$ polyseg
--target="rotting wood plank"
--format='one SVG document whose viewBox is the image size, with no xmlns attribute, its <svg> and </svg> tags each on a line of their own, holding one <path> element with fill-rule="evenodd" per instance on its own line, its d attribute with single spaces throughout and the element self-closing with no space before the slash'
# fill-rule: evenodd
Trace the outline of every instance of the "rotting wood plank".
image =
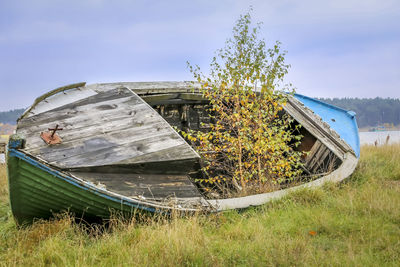
<svg viewBox="0 0 400 267">
<path fill-rule="evenodd" d="M 151 174 L 186 174 L 194 172 L 192 171 L 198 169 L 199 164 L 197 159 L 181 159 L 183 160 L 164 161 L 146 162 L 142 162 L 129 164 L 116 164 L 110 165 L 92 166 L 88 166 L 72 168 L 65 169 L 63 170 L 74 172 L 84 172 L 119 173 Z"/>
<path fill-rule="evenodd" d="M 43 141 L 39 137 L 41 131 L 37 131 L 28 135 L 23 135 L 31 142 L 26 145 L 26 151 L 35 151 L 39 154 L 41 149 L 52 151 L 61 151 L 65 148 L 77 146 L 80 141 L 97 138 L 106 138 L 112 142 L 115 141 L 119 143 L 123 141 L 129 142 L 132 138 L 136 140 L 142 139 L 150 134 L 159 133 L 163 132 L 168 134 L 168 129 L 162 124 L 164 123 L 154 120 L 150 124 L 139 127 L 132 127 L 131 119 L 126 120 L 120 120 L 122 123 L 116 126 L 114 126 L 112 121 L 101 126 L 93 126 L 80 130 L 75 131 L 72 126 L 64 127 L 65 123 L 60 125 L 65 129 L 58 134 L 63 138 L 63 143 L 57 146 L 43 146 Z M 112 127 L 104 127 L 109 125 L 110 123 Z M 48 125 L 48 128 L 55 126 Z M 42 130 L 47 130 L 47 127 Z"/>
<path fill-rule="evenodd" d="M 65 160 L 72 157 L 80 156 L 81 154 L 90 153 L 106 148 L 111 149 L 122 147 L 126 148 L 127 147 L 136 146 L 138 150 L 145 153 L 150 146 L 147 142 L 155 143 L 161 149 L 163 143 L 168 142 L 172 139 L 177 141 L 174 146 L 181 145 L 185 145 L 184 141 L 179 139 L 174 135 L 170 137 L 168 141 L 166 138 L 170 133 L 164 130 L 156 131 L 149 129 L 149 134 L 138 137 L 133 135 L 128 138 L 125 138 L 123 142 L 117 138 L 105 138 L 102 136 L 95 136 L 89 139 L 86 138 L 83 145 L 77 146 L 78 145 L 63 147 L 60 145 L 54 146 L 48 146 L 39 150 L 40 154 L 45 154 L 51 157 L 57 157 L 58 154 L 64 154 L 63 159 Z M 151 142 L 150 138 L 157 141 Z M 116 133 L 119 135 L 121 133 Z M 106 137 L 110 137 L 109 135 Z M 59 148 L 61 149 L 54 149 Z"/>
<path fill-rule="evenodd" d="M 319 140 L 316 140 L 310 151 L 309 151 L 307 156 L 305 160 L 305 164 L 307 165 L 310 161 L 312 159 L 313 159 L 316 153 L 319 149 L 322 144 Z"/>
<path fill-rule="evenodd" d="M 84 180 L 91 182 L 96 185 L 104 186 L 106 189 L 116 193 L 131 197 L 143 196 L 152 199 L 164 199 L 170 197 L 185 198 L 202 197 L 196 186 L 192 183 L 187 175 L 176 175 L 154 174 L 136 174 L 128 173 L 124 174 L 118 173 L 98 173 L 72 172 L 71 174 Z"/>
<path fill-rule="evenodd" d="M 207 104 L 207 101 L 203 100 L 186 100 L 178 98 L 179 99 L 171 99 L 149 102 L 149 104 L 153 106 L 160 105 L 180 105 L 191 104 L 189 105 Z"/>
<path fill-rule="evenodd" d="M 89 89 L 86 87 L 79 87 L 60 92 L 54 95 L 52 95 L 38 103 L 30 110 L 26 116 L 27 117 L 33 116 L 45 112 L 52 110 L 65 105 L 69 103 L 75 102 L 79 100 L 84 99 L 90 96 L 97 94 L 94 90 Z"/>
<path fill-rule="evenodd" d="M 165 127 L 164 123 L 154 119 L 148 121 L 151 123 L 144 125 L 136 125 L 137 127 L 132 126 L 132 120 L 128 118 L 128 119 L 117 120 L 104 123 L 101 126 L 97 125 L 86 128 L 82 128 L 81 130 L 76 130 L 71 126 L 63 126 L 66 124 L 61 124 L 59 125 L 65 129 L 59 133 L 64 142 L 57 146 L 53 146 L 51 150 L 61 150 L 65 147 L 73 146 L 84 140 L 96 138 L 105 138 L 111 141 L 116 139 L 117 143 L 125 142 L 129 142 L 129 140 L 140 140 L 152 134 L 158 134 L 161 132 L 169 133 L 168 127 Z M 39 137 L 41 131 L 37 131 L 33 134 L 25 135 L 25 137 L 31 141 L 26 147 L 27 150 L 36 150 L 44 148 L 51 148 L 47 146 L 43 146 L 43 141 Z M 115 125 L 114 124 L 119 121 L 123 123 Z"/>
<path fill-rule="evenodd" d="M 114 89 L 116 87 L 123 86 L 133 90 L 136 94 L 141 95 L 151 94 L 158 93 L 190 93 L 199 92 L 200 84 L 191 82 L 120 82 L 118 83 L 103 83 L 93 84 L 89 85 L 90 88 L 98 92 L 102 92 Z"/>
<path fill-rule="evenodd" d="M 41 114 L 23 119 L 18 126 L 17 133 L 26 134 L 26 152 L 31 155 L 35 155 L 59 168 L 67 168 L 102 165 L 107 165 L 123 161 L 131 163 L 135 162 L 134 157 L 161 151 L 157 156 L 157 160 L 178 160 L 186 158 L 199 158 L 197 154 L 171 127 L 160 115 L 139 97 L 125 88 L 116 88 L 63 106 Z M 65 128 L 60 134 L 65 143 L 58 146 L 47 146 L 39 137 L 40 132 L 54 126 L 54 122 Z M 179 145 L 182 153 L 170 153 L 168 149 L 173 149 Z M 172 154 L 177 158 L 171 158 Z M 125 122 L 119 124 L 115 122 Z"/>
<path fill-rule="evenodd" d="M 171 136 L 168 136 L 163 133 L 158 136 L 151 136 L 142 140 L 133 141 L 128 143 L 114 143 L 110 142 L 106 139 L 91 139 L 83 143 L 81 149 L 73 150 L 77 152 L 64 157 L 60 154 L 57 155 L 57 159 L 50 159 L 46 154 L 41 154 L 41 157 L 46 159 L 51 164 L 65 168 L 88 166 L 106 165 L 119 162 L 124 160 L 135 162 L 135 158 L 143 155 L 149 153 L 162 150 L 163 152 L 164 160 L 171 160 L 168 153 L 168 149 L 172 149 L 180 144 L 184 146 L 180 148 L 184 150 L 186 146 L 185 142 L 179 139 L 175 135 Z M 181 155 L 188 154 L 188 152 L 182 152 L 180 156 L 174 160 L 183 159 Z M 189 152 L 192 157 L 194 157 L 193 153 Z M 153 161 L 151 158 L 149 161 Z"/>
<path fill-rule="evenodd" d="M 48 97 L 63 91 L 76 88 L 85 86 L 86 82 L 79 82 L 81 83 L 77 83 L 64 86 L 60 87 L 50 91 L 39 97 L 35 99 L 35 100 L 31 107 L 26 110 L 22 115 L 20 118 L 21 119 L 25 117 L 36 105 Z"/>
<path fill-rule="evenodd" d="M 58 124 L 67 130 L 63 133 L 82 133 L 82 131 L 86 131 L 91 127 L 96 127 L 97 129 L 108 128 L 111 123 L 113 127 L 117 126 L 119 120 L 127 119 L 130 120 L 129 124 L 142 124 L 136 126 L 141 126 L 145 124 L 144 120 L 149 121 L 149 124 L 158 119 L 157 118 L 156 114 L 151 114 L 140 116 L 140 118 L 137 116 L 123 112 L 109 112 L 83 111 L 76 114 L 72 114 L 68 117 L 51 119 L 46 122 L 39 122 L 30 126 L 23 126 L 17 129 L 18 133 L 22 134 L 26 136 L 30 135 L 34 135 L 55 126 L 55 124 Z M 145 112 L 141 112 L 137 115 L 145 114 Z M 120 108 L 124 108 L 121 105 Z"/>
<path fill-rule="evenodd" d="M 304 164 L 305 170 L 306 168 L 308 172 L 313 173 L 312 168 L 314 164 L 316 154 L 320 149 L 320 148 L 324 146 L 319 140 L 316 140 L 310 151 L 308 153 L 305 159 Z"/>
<path fill-rule="evenodd" d="M 306 166 L 307 169 L 310 170 L 311 174 L 312 173 L 314 172 L 312 171 L 314 166 L 318 160 L 317 156 L 320 152 L 325 150 L 325 148 L 321 146 L 320 146 L 313 157 L 311 158 L 310 159 L 307 165 Z"/>
<path fill-rule="evenodd" d="M 139 104 L 144 103 L 139 97 L 132 98 L 132 93 L 126 91 L 123 95 L 119 94 L 117 90 L 113 90 L 103 94 L 98 94 L 60 107 L 47 112 L 25 118 L 20 121 L 18 125 L 18 128 L 28 127 L 36 125 L 39 123 L 44 123 L 51 122 L 51 120 L 69 118 L 73 115 L 83 111 L 98 111 L 102 109 L 96 109 L 96 107 L 106 106 L 111 107 L 117 104 L 128 104 L 132 107 Z M 109 110 L 117 108 L 117 105 L 116 107 Z"/>
<path fill-rule="evenodd" d="M 63 140 L 63 142 L 55 147 L 56 146 L 47 146 L 43 147 L 43 140 L 38 140 L 37 134 L 31 137 L 31 140 L 35 139 L 36 143 L 34 147 L 31 143 L 25 150 L 30 152 L 28 153 L 38 153 L 36 154 L 45 153 L 50 155 L 53 153 L 61 153 L 66 152 L 70 149 L 77 147 L 80 139 L 84 139 L 85 140 L 89 139 L 104 138 L 105 135 L 110 142 L 115 142 L 119 140 L 122 145 L 121 138 L 124 138 L 125 142 L 123 143 L 127 143 L 134 138 L 134 140 L 140 140 L 141 136 L 143 138 L 149 136 L 146 134 L 154 134 L 155 130 L 158 132 L 166 131 L 162 127 L 162 123 L 158 122 L 154 122 L 154 123 L 146 126 L 139 129 L 134 129 L 130 126 L 124 126 L 121 123 L 121 128 L 109 129 L 101 129 L 95 127 L 91 127 L 90 131 L 84 131 L 81 135 L 76 133 L 70 134 L 66 134 L 65 132 L 61 132 L 60 135 Z"/>
<path fill-rule="evenodd" d="M 300 103 L 293 98 L 289 98 L 289 100 L 285 106 L 283 106 L 284 110 L 291 116 L 308 131 L 319 140 L 333 152 L 340 160 L 344 160 L 344 154 L 349 151 L 353 151 L 349 148 L 345 148 L 345 146 L 342 141 L 334 140 L 333 138 L 327 131 L 327 129 L 323 129 L 318 123 L 313 121 L 318 118 L 313 114 L 309 114 L 300 108 Z"/>
<path fill-rule="evenodd" d="M 161 162 L 165 161 L 165 154 L 169 154 L 167 158 L 174 158 L 191 159 L 191 153 L 188 153 L 188 151 L 183 150 L 185 144 L 181 144 L 183 145 L 179 145 L 172 148 L 165 149 L 161 149 L 156 151 L 145 153 L 143 155 L 116 163 L 117 164 L 126 164 L 139 163 L 143 163 L 148 162 L 152 160 L 156 161 Z"/>
<path fill-rule="evenodd" d="M 322 121 L 322 119 L 307 108 L 298 100 L 293 97 L 288 96 L 288 100 L 287 105 L 282 107 L 296 120 L 312 134 L 324 143 L 334 154 L 338 156 L 340 160 L 344 161 L 344 154 L 347 152 L 355 153 L 353 149 L 345 142 L 344 142 L 336 132 L 329 127 L 329 125 Z"/>
<path fill-rule="evenodd" d="M 313 168 L 313 172 L 316 173 L 322 166 L 323 168 L 323 165 L 326 159 L 329 155 L 332 152 L 328 150 L 330 149 L 326 149 L 320 156 L 316 162 Z M 327 170 L 321 170 L 325 172 Z"/>
<path fill-rule="evenodd" d="M 309 163 L 308 168 L 313 173 L 315 172 L 318 167 L 318 163 L 323 155 L 324 155 L 327 150 L 329 151 L 329 150 L 326 146 L 322 145 L 318 148 L 318 150 L 313 157 Z"/>
<path fill-rule="evenodd" d="M 147 102 L 149 104 L 153 106 L 156 105 L 161 105 L 188 104 L 206 104 L 210 101 L 206 100 L 203 95 L 198 93 L 166 93 L 162 94 L 156 94 L 144 95 L 140 97 Z"/>
</svg>

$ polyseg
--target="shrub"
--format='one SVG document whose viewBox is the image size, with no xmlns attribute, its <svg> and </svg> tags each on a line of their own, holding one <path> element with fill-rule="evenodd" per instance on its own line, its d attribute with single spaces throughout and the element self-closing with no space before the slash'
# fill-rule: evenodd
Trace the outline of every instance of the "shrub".
<svg viewBox="0 0 400 267">
<path fill-rule="evenodd" d="M 287 93 L 292 85 L 283 85 L 284 76 L 288 73 L 289 65 L 285 64 L 284 57 L 286 52 L 281 50 L 280 43 L 276 42 L 273 48 L 266 49 L 265 41 L 258 38 L 260 23 L 255 27 L 251 27 L 251 15 L 247 13 L 239 18 L 233 30 L 233 38 L 227 40 L 224 48 L 217 51 L 217 56 L 212 59 L 210 75 L 206 76 L 201 72 L 199 66 L 194 67 L 188 63 L 189 67 L 195 78 L 201 85 L 201 93 L 210 102 L 208 107 L 211 119 L 209 132 L 193 131 L 183 132 L 184 137 L 191 141 L 193 145 L 202 156 L 203 160 L 202 168 L 204 176 L 198 179 L 207 192 L 214 189 L 226 195 L 230 195 L 232 191 L 245 194 L 251 191 L 269 190 L 277 184 L 290 181 L 301 173 L 301 152 L 295 151 L 301 137 L 294 134 L 299 126 L 295 126 L 293 119 L 284 112 L 283 108 L 287 100 Z"/>
</svg>

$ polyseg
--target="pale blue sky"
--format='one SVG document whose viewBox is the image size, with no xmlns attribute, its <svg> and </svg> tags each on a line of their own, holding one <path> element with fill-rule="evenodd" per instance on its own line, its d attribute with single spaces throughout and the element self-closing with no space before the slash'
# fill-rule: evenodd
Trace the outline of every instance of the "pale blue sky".
<svg viewBox="0 0 400 267">
<path fill-rule="evenodd" d="M 57 87 L 71 83 L 85 81 L 89 83 L 125 81 L 191 80 L 191 75 L 186 67 L 186 61 L 199 65 L 206 70 L 215 50 L 222 47 L 226 38 L 230 37 L 232 27 L 239 16 L 253 6 L 253 20 L 263 23 L 261 35 L 271 46 L 275 40 L 282 41 L 284 49 L 288 50 L 287 60 L 292 66 L 288 80 L 294 84 L 300 94 L 322 97 L 400 97 L 400 1 L 396 0 L 309 0 L 297 1 L 291 0 L 237 1 L 225 0 L 203 1 L 173 1 L 81 0 L 77 1 L 41 0 L 0 0 L 0 111 L 29 106 L 37 96 Z"/>
</svg>

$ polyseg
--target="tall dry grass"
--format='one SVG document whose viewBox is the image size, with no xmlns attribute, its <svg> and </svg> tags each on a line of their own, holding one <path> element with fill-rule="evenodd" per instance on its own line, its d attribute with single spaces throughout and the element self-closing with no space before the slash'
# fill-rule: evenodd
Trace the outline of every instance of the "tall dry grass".
<svg viewBox="0 0 400 267">
<path fill-rule="evenodd" d="M 0 264 L 6 266 L 20 265 L 113 266 L 152 265 L 171 266 L 179 265 L 204 266 L 249 265 L 254 266 L 277 265 L 353 265 L 357 266 L 370 265 L 397 266 L 400 258 L 400 145 L 378 147 L 363 147 L 359 164 L 354 174 L 342 184 L 329 184 L 320 189 L 299 191 L 281 200 L 259 207 L 240 212 L 235 211 L 206 216 L 202 215 L 186 218 L 174 218 L 170 220 L 158 217 L 154 220 L 128 221 L 112 220 L 109 227 L 77 224 L 67 215 L 62 215 L 56 220 L 38 222 L 27 228 L 18 229 L 13 221 L 8 204 L 4 167 L 0 167 L 0 201 Z"/>
</svg>

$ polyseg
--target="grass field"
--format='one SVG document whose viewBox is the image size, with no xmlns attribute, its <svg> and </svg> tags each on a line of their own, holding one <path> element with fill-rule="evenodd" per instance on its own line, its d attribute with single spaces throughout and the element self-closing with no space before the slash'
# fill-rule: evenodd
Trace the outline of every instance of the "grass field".
<svg viewBox="0 0 400 267">
<path fill-rule="evenodd" d="M 74 224 L 69 216 L 61 216 L 58 220 L 38 222 L 28 228 L 18 229 L 15 224 L 9 207 L 5 167 L 0 165 L 0 265 L 9 266 L 17 265 L 106 266 L 160 265 L 165 266 L 185 265 L 194 266 L 218 266 L 241 265 L 259 266 L 274 265 L 312 265 L 369 266 L 373 265 L 398 266 L 400 259 L 400 145 L 377 147 L 363 147 L 359 164 L 354 174 L 341 185 L 329 184 L 320 189 L 297 192 L 281 200 L 259 207 L 240 212 L 228 212 L 220 215 L 200 216 L 167 220 L 162 218 L 140 222 L 134 221 L 128 222 L 112 221 L 110 228 Z"/>
</svg>

